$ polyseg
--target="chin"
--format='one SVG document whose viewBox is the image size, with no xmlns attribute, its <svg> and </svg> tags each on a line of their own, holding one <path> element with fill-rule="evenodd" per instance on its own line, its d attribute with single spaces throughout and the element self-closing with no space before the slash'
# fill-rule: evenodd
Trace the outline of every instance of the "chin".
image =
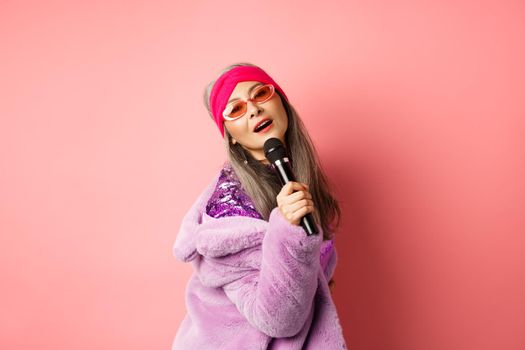
<svg viewBox="0 0 525 350">
<path fill-rule="evenodd" d="M 280 134 L 272 131 L 273 130 L 269 131 L 262 137 L 264 140 L 265 141 L 271 138 L 280 138 L 278 139 L 282 140 L 282 138 Z"/>
<path fill-rule="evenodd" d="M 284 140 L 284 135 L 282 135 L 281 131 L 276 128 L 272 128 L 265 133 L 256 135 L 255 136 L 260 143 L 261 147 L 262 148 L 266 140 L 270 138 L 277 138 L 282 141 Z"/>
</svg>

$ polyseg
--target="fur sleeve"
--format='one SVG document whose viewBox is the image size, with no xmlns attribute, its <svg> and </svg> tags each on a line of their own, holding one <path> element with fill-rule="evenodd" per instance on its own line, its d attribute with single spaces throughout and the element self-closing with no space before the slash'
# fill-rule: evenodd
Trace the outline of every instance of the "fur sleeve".
<svg viewBox="0 0 525 350">
<path fill-rule="evenodd" d="M 318 283 L 318 274 L 320 270 L 320 249 L 323 235 L 322 228 L 318 225 L 319 233 L 308 237 L 301 226 L 290 224 L 282 215 L 278 207 L 275 207 L 270 214 L 266 233 L 261 244 L 261 261 L 260 270 L 249 273 L 233 281 L 222 286 L 224 292 L 250 324 L 269 336 L 277 338 L 293 336 L 301 330 L 311 310 Z"/>
<path fill-rule="evenodd" d="M 333 277 L 335 270 L 336 265 L 338 260 L 336 246 L 334 245 L 331 250 L 330 253 L 329 257 L 327 259 L 327 263 L 325 268 L 324 269 L 324 274 L 326 278 L 327 281 L 330 281 Z"/>
</svg>

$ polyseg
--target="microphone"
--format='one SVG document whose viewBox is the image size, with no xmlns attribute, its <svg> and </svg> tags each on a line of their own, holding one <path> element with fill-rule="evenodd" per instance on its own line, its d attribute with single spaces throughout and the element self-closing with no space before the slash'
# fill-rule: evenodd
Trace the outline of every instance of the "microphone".
<svg viewBox="0 0 525 350">
<path fill-rule="evenodd" d="M 281 141 L 277 138 L 270 138 L 264 142 L 264 150 L 265 156 L 273 165 L 274 169 L 276 169 L 280 180 L 283 186 L 291 181 L 296 181 L 290 165 L 285 148 Z M 310 212 L 301 218 L 301 225 L 306 232 L 307 235 L 318 234 L 318 231 L 313 217 Z"/>
</svg>

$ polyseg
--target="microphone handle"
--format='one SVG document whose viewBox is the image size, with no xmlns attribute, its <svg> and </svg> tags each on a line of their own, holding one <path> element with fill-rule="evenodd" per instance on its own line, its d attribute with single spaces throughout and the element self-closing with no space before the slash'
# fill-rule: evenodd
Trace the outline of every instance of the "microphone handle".
<svg viewBox="0 0 525 350">
<path fill-rule="evenodd" d="M 286 156 L 284 158 L 276 160 L 273 164 L 279 176 L 280 181 L 283 186 L 287 183 L 291 181 L 295 181 L 295 178 L 291 169 L 289 160 Z M 311 213 L 307 213 L 306 215 L 301 218 L 301 225 L 305 231 L 308 236 L 310 236 L 313 234 L 318 234 L 318 230 L 315 224 L 315 221 Z"/>
</svg>

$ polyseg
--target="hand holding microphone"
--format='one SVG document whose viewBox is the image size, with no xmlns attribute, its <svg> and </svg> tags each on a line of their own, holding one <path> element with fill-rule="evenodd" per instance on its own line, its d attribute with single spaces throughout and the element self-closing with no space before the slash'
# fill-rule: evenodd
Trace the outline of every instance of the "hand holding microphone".
<svg viewBox="0 0 525 350">
<path fill-rule="evenodd" d="M 280 211 L 287 220 L 292 223 L 300 222 L 307 235 L 319 234 L 313 217 L 311 214 L 315 209 L 312 201 L 312 197 L 308 191 L 306 185 L 295 181 L 295 177 L 291 169 L 290 163 L 284 146 L 278 138 L 270 138 L 265 141 L 263 148 L 266 158 L 272 163 L 276 171 L 283 186 L 277 198 Z"/>
<path fill-rule="evenodd" d="M 277 197 L 278 206 L 283 216 L 290 224 L 299 225 L 301 218 L 307 214 L 316 211 L 313 203 L 311 194 L 308 191 L 306 184 L 292 181 L 284 185 Z"/>
</svg>

